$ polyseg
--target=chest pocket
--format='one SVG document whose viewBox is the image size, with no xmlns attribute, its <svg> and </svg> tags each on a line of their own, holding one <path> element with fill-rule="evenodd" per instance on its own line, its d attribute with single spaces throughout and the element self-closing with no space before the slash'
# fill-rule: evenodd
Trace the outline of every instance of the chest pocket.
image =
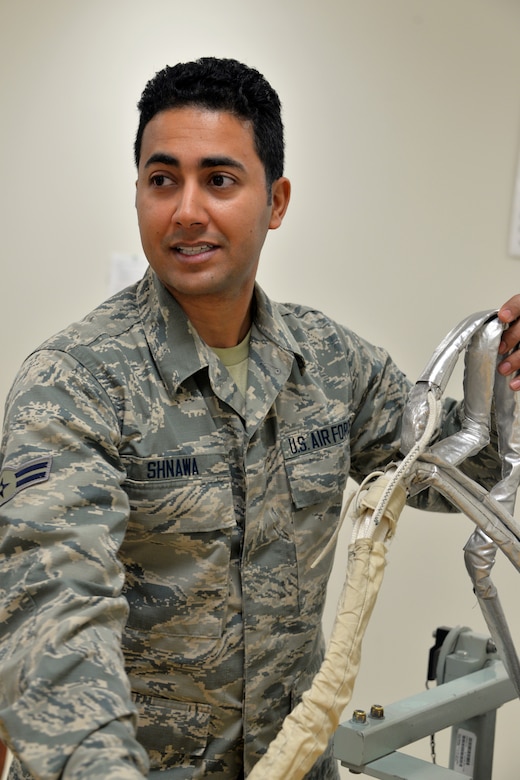
<svg viewBox="0 0 520 780">
<path fill-rule="evenodd" d="M 126 569 L 125 595 L 131 608 L 127 627 L 136 631 L 165 636 L 215 638 L 221 636 L 228 601 L 231 536 L 235 523 L 229 466 L 223 454 L 204 454 L 186 458 L 138 459 L 129 457 L 126 464 L 128 477 L 123 485 L 130 502 L 130 523 L 120 555 Z"/>
<path fill-rule="evenodd" d="M 287 435 L 282 442 L 282 448 L 287 476 L 293 503 L 297 510 L 324 502 L 330 502 L 335 495 L 342 494 L 345 487 L 349 466 L 349 427 L 347 422 L 341 422 L 299 434 Z"/>
<path fill-rule="evenodd" d="M 327 584 L 334 557 L 333 549 L 312 569 L 313 563 L 333 534 L 338 522 L 349 469 L 349 448 L 346 424 L 328 426 L 300 437 L 288 436 L 282 443 L 285 469 L 293 506 L 293 519 L 298 571 L 300 607 L 310 618 L 320 621 L 325 597 Z M 337 441 L 333 441 L 332 432 L 336 432 Z"/>
</svg>

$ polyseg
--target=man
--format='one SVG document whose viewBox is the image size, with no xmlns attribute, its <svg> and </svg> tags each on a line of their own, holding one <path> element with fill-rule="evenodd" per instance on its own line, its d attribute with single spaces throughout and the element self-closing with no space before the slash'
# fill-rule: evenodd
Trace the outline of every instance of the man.
<svg viewBox="0 0 520 780">
<path fill-rule="evenodd" d="M 0 656 L 0 720 L 2 733 L 15 755 L 10 778 L 139 778 L 147 775 L 173 780 L 200 778 L 236 780 L 247 775 L 319 669 L 323 644 L 320 625 L 332 553 L 313 570 L 309 567 L 336 528 L 347 475 L 360 478 L 398 457 L 400 418 L 410 385 L 386 354 L 310 308 L 273 303 L 254 283 L 266 231 L 280 227 L 289 202 L 290 184 L 283 174 L 283 134 L 278 97 L 259 73 L 234 61 L 207 59 L 162 70 L 147 86 L 138 105 L 141 113 L 135 148 L 138 169 L 136 205 L 143 246 L 151 267 L 144 278 L 36 350 L 23 365 L 7 403 L 0 480 L 2 637 Z M 500 317 L 511 324 L 500 349 L 505 355 L 520 338 L 520 296 L 504 305 Z M 490 449 L 467 467 L 489 483 L 498 477 L 496 456 Z M 326 754 L 309 775 L 312 780 L 337 778 L 336 762 Z M 458 405 L 448 402 L 442 424 L 443 436 L 460 425 Z M 513 377 L 520 366 L 518 353 L 512 352 L 500 370 Z M 432 493 L 418 496 L 423 508 L 448 508 Z"/>
</svg>

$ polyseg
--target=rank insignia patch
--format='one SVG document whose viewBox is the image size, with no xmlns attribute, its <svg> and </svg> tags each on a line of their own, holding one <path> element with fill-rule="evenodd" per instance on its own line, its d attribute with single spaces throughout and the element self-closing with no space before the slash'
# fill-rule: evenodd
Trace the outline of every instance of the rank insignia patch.
<svg viewBox="0 0 520 780">
<path fill-rule="evenodd" d="M 0 507 L 22 490 L 33 485 L 47 481 L 50 473 L 52 461 L 52 457 L 46 457 L 33 460 L 25 463 L 17 471 L 7 468 L 0 473 Z"/>
</svg>

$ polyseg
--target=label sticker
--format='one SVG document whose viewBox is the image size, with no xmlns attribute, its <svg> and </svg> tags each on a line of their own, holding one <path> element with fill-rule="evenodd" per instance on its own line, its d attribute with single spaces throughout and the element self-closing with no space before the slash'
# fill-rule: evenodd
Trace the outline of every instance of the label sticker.
<svg viewBox="0 0 520 780">
<path fill-rule="evenodd" d="M 477 740 L 476 735 L 469 731 L 462 729 L 458 729 L 456 739 L 454 765 L 453 769 L 469 777 L 473 777 Z"/>
</svg>

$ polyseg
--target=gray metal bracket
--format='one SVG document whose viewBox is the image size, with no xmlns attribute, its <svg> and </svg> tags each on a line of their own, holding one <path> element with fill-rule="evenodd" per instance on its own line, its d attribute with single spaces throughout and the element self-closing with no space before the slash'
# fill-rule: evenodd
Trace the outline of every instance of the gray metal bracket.
<svg viewBox="0 0 520 780">
<path fill-rule="evenodd" d="M 380 780 L 454 780 L 463 776 L 477 780 L 491 780 L 491 775 L 496 709 L 517 696 L 513 685 L 489 638 L 474 634 L 468 628 L 456 629 L 457 641 L 453 645 L 453 635 L 449 639 L 449 653 L 441 654 L 439 662 L 443 669 L 440 679 L 447 681 L 423 692 L 384 707 L 384 718 L 367 717 L 365 724 L 353 720 L 340 724 L 334 738 L 334 755 L 341 763 L 355 773 L 362 773 Z M 441 731 L 452 726 L 452 746 L 450 752 L 450 767 L 446 768 L 397 752 L 402 747 Z M 471 771 L 453 770 L 458 767 L 456 738 L 469 733 L 474 740 Z"/>
<path fill-rule="evenodd" d="M 408 780 L 461 780 L 461 774 L 453 770 L 415 758 L 405 753 L 395 752 L 376 760 L 362 770 L 365 775 L 383 780 L 399 780 L 404 777 Z"/>
</svg>

